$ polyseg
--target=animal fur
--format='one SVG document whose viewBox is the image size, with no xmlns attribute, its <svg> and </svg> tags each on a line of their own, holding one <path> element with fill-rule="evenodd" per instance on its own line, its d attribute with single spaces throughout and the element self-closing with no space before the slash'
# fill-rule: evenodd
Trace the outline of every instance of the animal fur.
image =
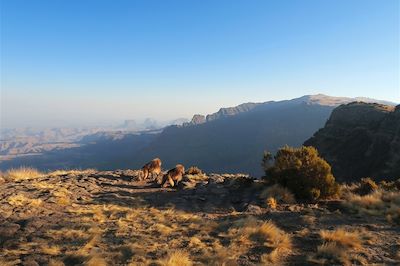
<svg viewBox="0 0 400 266">
<path fill-rule="evenodd" d="M 175 167 L 175 168 L 169 170 L 163 177 L 161 184 L 162 187 L 164 187 L 168 186 L 168 184 L 172 187 L 176 186 L 181 181 L 183 176 L 185 172 L 185 169 L 183 165 L 179 164 L 178 163 Z"/>
<path fill-rule="evenodd" d="M 154 159 L 143 166 L 141 170 L 142 170 L 142 176 L 141 180 L 145 180 L 151 175 L 153 176 L 154 174 L 159 175 L 161 172 L 161 167 L 162 163 L 160 159 L 158 158 L 156 158 Z"/>
</svg>

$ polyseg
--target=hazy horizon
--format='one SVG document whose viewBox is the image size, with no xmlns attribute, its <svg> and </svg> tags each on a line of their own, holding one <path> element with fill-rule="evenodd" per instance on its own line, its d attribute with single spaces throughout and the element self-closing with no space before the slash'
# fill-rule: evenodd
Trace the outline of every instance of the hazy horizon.
<svg viewBox="0 0 400 266">
<path fill-rule="evenodd" d="M 165 1 L 19 1 L 12 1 L 1 1 L 1 128 L 36 126 L 47 127 L 66 125 L 107 125 L 130 119 L 141 120 L 149 117 L 164 121 L 182 118 L 190 119 L 195 113 L 206 114 L 215 112 L 222 107 L 236 106 L 241 103 L 291 99 L 305 95 L 316 94 L 345 97 L 366 97 L 400 103 L 399 5 L 398 1 L 288 1 L 271 2 L 267 1 L 203 1 L 199 2 Z"/>
<path fill-rule="evenodd" d="M 1 129 L 24 128 L 30 128 L 41 129 L 57 127 L 74 127 L 78 128 L 91 127 L 115 127 L 122 126 L 124 122 L 130 120 L 134 120 L 139 124 L 143 123 L 147 119 L 154 119 L 161 126 L 168 124 L 172 121 L 182 119 L 187 119 L 189 122 L 193 116 L 193 115 L 198 114 L 205 115 L 211 114 L 217 112 L 221 108 L 234 107 L 244 103 L 252 102 L 256 103 L 260 103 L 270 101 L 279 101 L 296 99 L 307 95 L 298 95 L 300 96 L 283 99 L 267 99 L 260 101 L 255 101 L 241 102 L 230 105 L 224 106 L 217 106 L 213 109 L 205 112 L 197 112 L 195 110 L 187 116 L 175 117 L 168 117 L 166 118 L 162 116 L 143 116 L 122 117 L 118 117 L 114 119 L 104 119 L 80 120 L 71 121 L 56 119 L 44 121 L 41 123 L 37 121 L 31 124 L 27 123 L 22 124 L 18 123 L 13 126 L 2 126 Z M 395 104 L 399 104 L 398 102 L 394 102 L 383 99 L 375 99 L 373 100 L 386 101 Z M 361 98 L 364 96 L 355 96 L 357 97 L 346 97 L 348 98 Z M 340 97 L 345 97 L 347 96 L 339 96 L 327 95 L 325 96 Z M 312 94 L 310 95 L 315 95 L 320 93 Z"/>
</svg>

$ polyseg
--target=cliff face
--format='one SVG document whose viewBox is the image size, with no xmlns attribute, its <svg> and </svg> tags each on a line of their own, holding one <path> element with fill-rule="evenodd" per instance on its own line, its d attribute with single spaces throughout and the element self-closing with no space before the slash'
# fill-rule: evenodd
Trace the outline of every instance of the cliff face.
<svg viewBox="0 0 400 266">
<path fill-rule="evenodd" d="M 266 103 L 245 103 L 234 107 L 221 108 L 218 112 L 213 113 L 206 116 L 199 114 L 195 114 L 190 122 L 184 123 L 183 126 L 193 126 L 220 119 L 228 117 L 233 116 L 250 111 L 256 107 Z"/>
<path fill-rule="evenodd" d="M 324 128 L 316 132 L 313 137 L 306 141 L 304 145 L 316 147 L 322 156 L 331 164 L 335 177 L 342 181 L 350 181 L 369 176 L 379 179 L 387 178 L 392 179 L 396 179 L 400 177 L 400 105 L 396 107 L 369 103 L 355 102 L 349 104 L 338 106 L 332 113 Z"/>
</svg>

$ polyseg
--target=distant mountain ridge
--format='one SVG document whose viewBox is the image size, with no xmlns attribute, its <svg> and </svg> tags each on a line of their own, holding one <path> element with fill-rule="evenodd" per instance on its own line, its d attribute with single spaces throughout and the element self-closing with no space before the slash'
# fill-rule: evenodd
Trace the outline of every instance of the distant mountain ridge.
<svg viewBox="0 0 400 266">
<path fill-rule="evenodd" d="M 270 101 L 258 103 L 248 102 L 250 103 L 244 103 L 234 107 L 227 107 L 219 109 L 217 112 L 210 114 L 206 116 L 199 114 L 195 114 L 190 122 L 184 123 L 183 122 L 183 126 L 189 126 L 196 125 L 222 118 L 236 115 L 253 110 L 255 108 L 264 105 L 276 102 L 287 102 L 287 101 L 299 103 L 311 104 L 315 104 L 327 106 L 338 106 L 342 104 L 346 104 L 351 102 L 355 102 L 378 103 L 388 105 L 396 105 L 396 103 L 391 102 L 382 100 L 378 100 L 370 98 L 362 97 L 348 98 L 350 97 L 339 97 L 329 96 L 322 94 L 317 94 L 315 95 L 307 95 L 297 98 L 291 100 L 277 101 Z"/>
<path fill-rule="evenodd" d="M 332 111 L 336 106 L 354 101 L 354 98 L 334 97 L 320 95 L 308 95 L 290 100 L 278 101 L 270 101 L 262 103 L 246 103 L 234 107 L 222 108 L 217 112 L 207 116 L 195 115 L 191 122 L 180 125 L 169 126 L 157 132 L 143 132 L 139 134 L 130 132 L 99 133 L 83 138 L 84 146 L 66 150 L 45 152 L 42 156 L 22 157 L 0 162 L 0 170 L 21 165 L 33 166 L 41 169 L 74 168 L 96 168 L 100 170 L 124 168 L 139 168 L 146 162 L 155 157 L 160 157 L 163 161 L 163 168 L 169 168 L 180 162 L 187 166 L 195 165 L 208 172 L 249 173 L 255 176 L 263 175 L 260 164 L 264 150 L 274 152 L 283 145 L 300 146 L 318 130 L 324 126 Z"/>
</svg>

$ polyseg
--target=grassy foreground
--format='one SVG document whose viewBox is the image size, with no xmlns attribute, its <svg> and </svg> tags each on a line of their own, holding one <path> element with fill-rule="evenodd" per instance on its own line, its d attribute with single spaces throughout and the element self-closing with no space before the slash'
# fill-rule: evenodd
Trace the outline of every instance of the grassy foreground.
<svg viewBox="0 0 400 266">
<path fill-rule="evenodd" d="M 278 186 L 265 188 L 261 182 L 253 181 L 242 175 L 188 175 L 180 189 L 160 188 L 152 181 L 138 181 L 138 171 L 128 170 L 100 172 L 93 170 L 77 171 L 60 171 L 44 174 L 32 169 L 26 168 L 12 171 L 3 175 L 0 186 L 0 265 L 201 265 L 369 265 L 374 263 L 392 265 L 400 264 L 400 193 L 394 184 L 384 184 L 364 193 L 359 193 L 362 187 L 358 184 L 342 186 L 341 198 L 317 203 L 297 203 L 289 191 Z"/>
</svg>

